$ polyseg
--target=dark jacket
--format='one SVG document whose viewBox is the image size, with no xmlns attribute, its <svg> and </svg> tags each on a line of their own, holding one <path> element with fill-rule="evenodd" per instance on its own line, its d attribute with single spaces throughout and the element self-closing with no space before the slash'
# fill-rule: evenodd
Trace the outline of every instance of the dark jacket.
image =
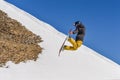
<svg viewBox="0 0 120 80">
<path fill-rule="evenodd" d="M 76 41 L 80 40 L 83 41 L 84 40 L 85 32 L 85 28 L 83 24 L 79 24 L 78 26 L 77 24 L 75 31 L 74 29 L 73 34 L 77 34 L 76 39 Z"/>
</svg>

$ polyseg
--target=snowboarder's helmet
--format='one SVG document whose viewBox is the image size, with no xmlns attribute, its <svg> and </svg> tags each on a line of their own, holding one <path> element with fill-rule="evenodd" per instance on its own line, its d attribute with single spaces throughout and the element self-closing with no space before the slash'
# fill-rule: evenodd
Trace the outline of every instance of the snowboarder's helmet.
<svg viewBox="0 0 120 80">
<path fill-rule="evenodd" d="M 76 26 L 82 23 L 80 21 L 76 21 L 74 24 L 74 26 Z"/>
</svg>

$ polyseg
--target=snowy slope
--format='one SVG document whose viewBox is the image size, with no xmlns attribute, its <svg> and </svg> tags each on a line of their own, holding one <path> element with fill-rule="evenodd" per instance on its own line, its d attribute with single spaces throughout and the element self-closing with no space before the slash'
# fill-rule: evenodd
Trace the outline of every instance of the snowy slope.
<svg viewBox="0 0 120 80">
<path fill-rule="evenodd" d="M 39 20 L 35 18 L 29 14 L 4 1 L 2 0 L 0 0 L 0 9 L 6 12 L 11 17 L 17 20 L 27 27 L 30 30 L 36 34 L 41 36 L 44 41 L 45 42 L 40 43 L 40 44 L 44 49 L 41 55 L 39 55 L 39 59 L 35 62 L 33 61 L 29 61 L 26 63 L 14 64 L 10 62 L 7 64 L 11 67 L 9 68 L 0 68 L 0 80 L 120 80 L 120 66 L 108 59 L 100 55 L 96 52 L 89 48 L 83 45 L 82 46 L 79 50 L 75 51 L 66 51 L 62 52 L 60 57 L 58 57 L 58 51 L 63 41 L 66 36 L 63 34 L 54 29 L 52 26 Z M 65 43 L 68 44 L 70 43 Z"/>
</svg>

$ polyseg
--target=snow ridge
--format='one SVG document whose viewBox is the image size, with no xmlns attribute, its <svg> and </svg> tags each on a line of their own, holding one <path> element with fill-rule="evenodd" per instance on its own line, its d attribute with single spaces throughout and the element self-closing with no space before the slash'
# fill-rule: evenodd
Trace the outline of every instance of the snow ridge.
<svg viewBox="0 0 120 80">
<path fill-rule="evenodd" d="M 7 2 L 4 2 L 8 5 L 10 5 L 10 7 L 22 14 L 27 16 L 27 17 L 31 19 L 37 23 L 42 27 L 48 30 L 49 31 L 53 32 L 51 33 L 56 32 L 54 34 L 65 37 L 63 33 L 60 32 L 53 27 L 49 24 L 40 20 L 28 13 L 23 10 L 22 10 L 19 8 L 18 8 L 12 4 L 11 4 Z"/>
</svg>

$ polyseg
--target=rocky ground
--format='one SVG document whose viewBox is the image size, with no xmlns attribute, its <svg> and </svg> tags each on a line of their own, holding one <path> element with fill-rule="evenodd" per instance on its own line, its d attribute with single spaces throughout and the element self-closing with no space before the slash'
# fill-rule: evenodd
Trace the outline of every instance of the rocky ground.
<svg viewBox="0 0 120 80">
<path fill-rule="evenodd" d="M 42 37 L 38 36 L 27 29 L 22 24 L 15 20 L 10 18 L 7 14 L 0 10 L 0 66 L 4 66 L 8 61 L 12 61 L 13 63 L 17 64 L 21 62 L 26 62 L 28 60 L 34 60 L 36 61 L 38 57 L 39 53 L 43 52 L 42 51 L 42 48 L 37 44 L 41 42 L 42 42 L 41 38 Z"/>
</svg>

